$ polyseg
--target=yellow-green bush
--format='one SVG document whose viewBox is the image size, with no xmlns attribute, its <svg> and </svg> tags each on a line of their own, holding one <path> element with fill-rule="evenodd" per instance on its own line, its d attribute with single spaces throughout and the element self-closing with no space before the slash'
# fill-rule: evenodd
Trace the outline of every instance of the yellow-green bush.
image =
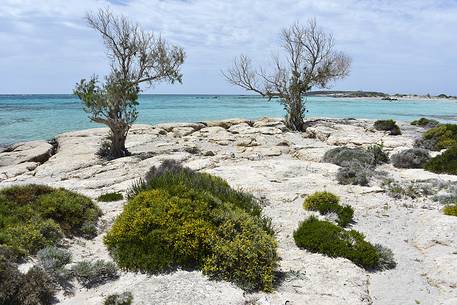
<svg viewBox="0 0 457 305">
<path fill-rule="evenodd" d="M 457 216 L 457 203 L 455 204 L 446 205 L 443 210 L 444 214 L 450 216 Z"/>
<path fill-rule="evenodd" d="M 26 185 L 10 187 L 0 190 L 0 245 L 8 246 L 21 255 L 33 254 L 40 249 L 54 244 L 64 236 L 70 237 L 74 235 L 84 236 L 88 225 L 95 224 L 101 212 L 88 197 L 62 189 L 55 189 L 50 187 L 38 185 Z"/>
<path fill-rule="evenodd" d="M 457 145 L 457 124 L 444 124 L 430 129 L 423 134 L 422 139 L 417 145 L 422 146 L 423 142 L 428 144 L 424 148 L 435 150 L 440 150 L 452 147 Z"/>
<path fill-rule="evenodd" d="M 259 288 L 265 291 L 271 291 L 273 287 L 273 276 L 278 258 L 276 250 L 276 242 L 273 236 L 267 234 L 262 228 L 260 223 L 256 223 L 255 219 L 235 207 L 229 208 L 224 212 L 225 218 L 221 225 L 217 227 L 217 237 L 214 243 L 211 255 L 204 261 L 203 272 L 211 277 L 211 278 L 233 282 L 246 290 L 251 291 Z"/>
<path fill-rule="evenodd" d="M 343 206 L 339 204 L 339 197 L 329 192 L 317 192 L 305 198 L 304 205 L 305 209 L 313 211 L 317 211 L 323 215 L 331 213 L 335 213 L 338 217 L 337 222 L 340 226 L 344 227 L 353 221 L 353 208 L 349 206 Z"/>
<path fill-rule="evenodd" d="M 231 189 L 225 181 L 207 174 L 200 174 L 173 164 L 173 168 L 169 170 L 162 168 L 154 169 L 154 175 L 137 190 L 113 225 L 112 229 L 106 235 L 105 242 L 114 259 L 120 267 L 128 270 L 155 273 L 170 271 L 178 267 L 189 269 L 200 269 L 211 278 L 228 280 L 247 290 L 271 290 L 278 258 L 276 253 L 277 245 L 269 221 L 260 215 L 261 209 L 251 196 Z"/>
</svg>

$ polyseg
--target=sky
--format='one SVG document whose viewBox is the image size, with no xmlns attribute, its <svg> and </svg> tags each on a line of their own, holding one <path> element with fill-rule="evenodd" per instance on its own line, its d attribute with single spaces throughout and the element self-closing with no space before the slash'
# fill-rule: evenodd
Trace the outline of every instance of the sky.
<svg viewBox="0 0 457 305">
<path fill-rule="evenodd" d="M 145 93 L 175 94 L 246 94 L 245 90 L 230 85 L 220 72 L 230 67 L 235 57 L 244 54 L 252 58 L 253 62 L 261 66 L 270 66 L 272 54 L 282 55 L 279 36 L 281 29 L 297 22 L 305 23 L 309 18 L 314 18 L 321 27 L 334 35 L 337 50 L 342 51 L 352 58 L 351 73 L 346 79 L 335 82 L 331 89 L 338 90 L 368 90 L 392 93 L 442 94 L 457 95 L 457 0 L 268 0 L 262 1 L 246 0 L 26 0 L 0 0 L 0 94 L 63 93 L 71 93 L 77 81 L 95 74 L 103 76 L 109 72 L 109 65 L 100 36 L 87 26 L 84 17 L 87 12 L 109 7 L 114 14 L 122 14 L 141 25 L 143 29 L 159 34 L 170 42 L 185 48 L 186 58 L 183 67 L 183 84 L 159 84 L 151 88 L 145 88 Z"/>
</svg>

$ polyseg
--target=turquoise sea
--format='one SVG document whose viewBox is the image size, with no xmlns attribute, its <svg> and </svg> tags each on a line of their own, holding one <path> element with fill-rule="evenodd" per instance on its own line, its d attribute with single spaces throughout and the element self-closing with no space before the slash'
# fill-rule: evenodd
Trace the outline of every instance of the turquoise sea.
<svg viewBox="0 0 457 305">
<path fill-rule="evenodd" d="M 90 122 L 82 108 L 80 101 L 73 95 L 0 95 L 0 145 L 24 141 L 40 139 L 49 139 L 62 132 L 102 126 Z M 193 122 L 209 120 L 232 118 L 246 118 L 253 119 L 265 116 L 281 117 L 285 114 L 282 106 L 275 100 L 268 102 L 259 97 L 252 96 L 214 95 L 141 95 L 140 100 L 138 123 L 152 124 L 162 122 Z M 323 97 L 309 97 L 307 101 L 309 111 L 306 115 L 313 117 L 391 119 L 408 121 L 421 117 L 429 117 L 445 122 L 457 122 L 457 100 L 441 100 L 437 101 L 425 100 L 387 101 L 368 99 L 355 99 Z"/>
</svg>

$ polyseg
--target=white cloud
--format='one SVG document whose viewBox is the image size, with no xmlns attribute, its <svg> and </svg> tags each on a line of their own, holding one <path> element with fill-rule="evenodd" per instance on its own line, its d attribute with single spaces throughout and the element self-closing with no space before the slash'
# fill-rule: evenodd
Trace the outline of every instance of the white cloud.
<svg viewBox="0 0 457 305">
<path fill-rule="evenodd" d="M 114 12 L 125 14 L 148 30 L 158 32 L 171 41 L 184 47 L 188 56 L 184 68 L 184 85 L 176 86 L 159 85 L 156 89 L 160 92 L 197 93 L 232 93 L 243 92 L 226 84 L 219 71 L 228 67 L 233 57 L 241 53 L 250 54 L 257 62 L 266 63 L 271 53 L 279 50 L 278 34 L 280 29 L 298 20 L 303 21 L 314 16 L 324 28 L 333 32 L 339 48 L 353 57 L 353 69 L 349 78 L 337 84 L 337 88 L 414 92 L 424 93 L 428 92 L 456 94 L 457 44 L 455 37 L 457 30 L 457 2 L 452 0 L 395 1 L 391 0 L 301 0 L 254 1 L 238 0 L 227 1 L 219 0 L 113 0 L 109 1 L 95 0 L 2 0 L 0 7 L 0 92 L 70 92 L 74 83 L 80 78 L 96 73 L 103 74 L 107 68 L 103 47 L 96 34 L 86 27 L 83 18 L 87 11 L 109 6 Z"/>
</svg>

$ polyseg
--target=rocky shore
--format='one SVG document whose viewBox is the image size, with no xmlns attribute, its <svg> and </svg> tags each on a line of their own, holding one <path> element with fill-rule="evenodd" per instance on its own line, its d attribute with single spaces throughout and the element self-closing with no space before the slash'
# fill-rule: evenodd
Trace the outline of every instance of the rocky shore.
<svg viewBox="0 0 457 305">
<path fill-rule="evenodd" d="M 430 304 L 457 305 L 457 217 L 445 216 L 441 211 L 442 205 L 429 196 L 393 199 L 382 185 L 383 179 L 390 178 L 401 184 L 437 182 L 457 184 L 457 176 L 435 174 L 419 169 L 399 169 L 387 164 L 378 167 L 379 174 L 371 181 L 369 186 L 339 185 L 335 178 L 338 165 L 320 162 L 326 151 L 339 146 L 360 147 L 382 143 L 385 151 L 392 154 L 412 147 L 415 139 L 423 132 L 423 128 L 399 122 L 403 135 L 393 136 L 373 128 L 373 120 L 353 120 L 321 119 L 309 122 L 310 126 L 305 133 L 289 132 L 280 119 L 265 118 L 255 121 L 240 119 L 195 123 L 176 123 L 133 126 L 126 141 L 131 156 L 111 161 L 100 160 L 95 154 L 108 130 L 101 128 L 64 133 L 56 137 L 55 142 L 36 141 L 16 144 L 0 153 L 0 187 L 18 184 L 35 183 L 65 188 L 79 192 L 94 199 L 107 192 L 125 192 L 152 167 L 167 159 L 179 160 L 186 166 L 222 177 L 234 187 L 251 192 L 264 203 L 264 214 L 271 217 L 279 241 L 280 269 L 284 276 L 274 292 L 248 294 L 230 283 L 210 281 L 199 272 L 178 271 L 168 274 L 154 276 L 125 272 L 115 281 L 93 289 L 77 288 L 73 296 L 59 295 L 60 304 L 100 304 L 106 295 L 130 290 L 134 296 L 134 304 L 272 304 L 349 304 L 353 305 Z M 314 212 L 305 211 L 302 206 L 304 197 L 314 192 L 324 190 L 332 192 L 341 197 L 342 202 L 354 208 L 356 221 L 351 227 L 365 234 L 368 241 L 385 245 L 394 251 L 397 267 L 391 271 L 368 272 L 344 258 L 332 258 L 298 249 L 291 236 L 300 222 Z M 78 238 L 66 241 L 76 262 L 83 259 L 111 259 L 103 243 L 103 236 L 123 207 L 125 200 L 98 204 L 103 213 L 98 236 L 90 241 Z"/>
</svg>

